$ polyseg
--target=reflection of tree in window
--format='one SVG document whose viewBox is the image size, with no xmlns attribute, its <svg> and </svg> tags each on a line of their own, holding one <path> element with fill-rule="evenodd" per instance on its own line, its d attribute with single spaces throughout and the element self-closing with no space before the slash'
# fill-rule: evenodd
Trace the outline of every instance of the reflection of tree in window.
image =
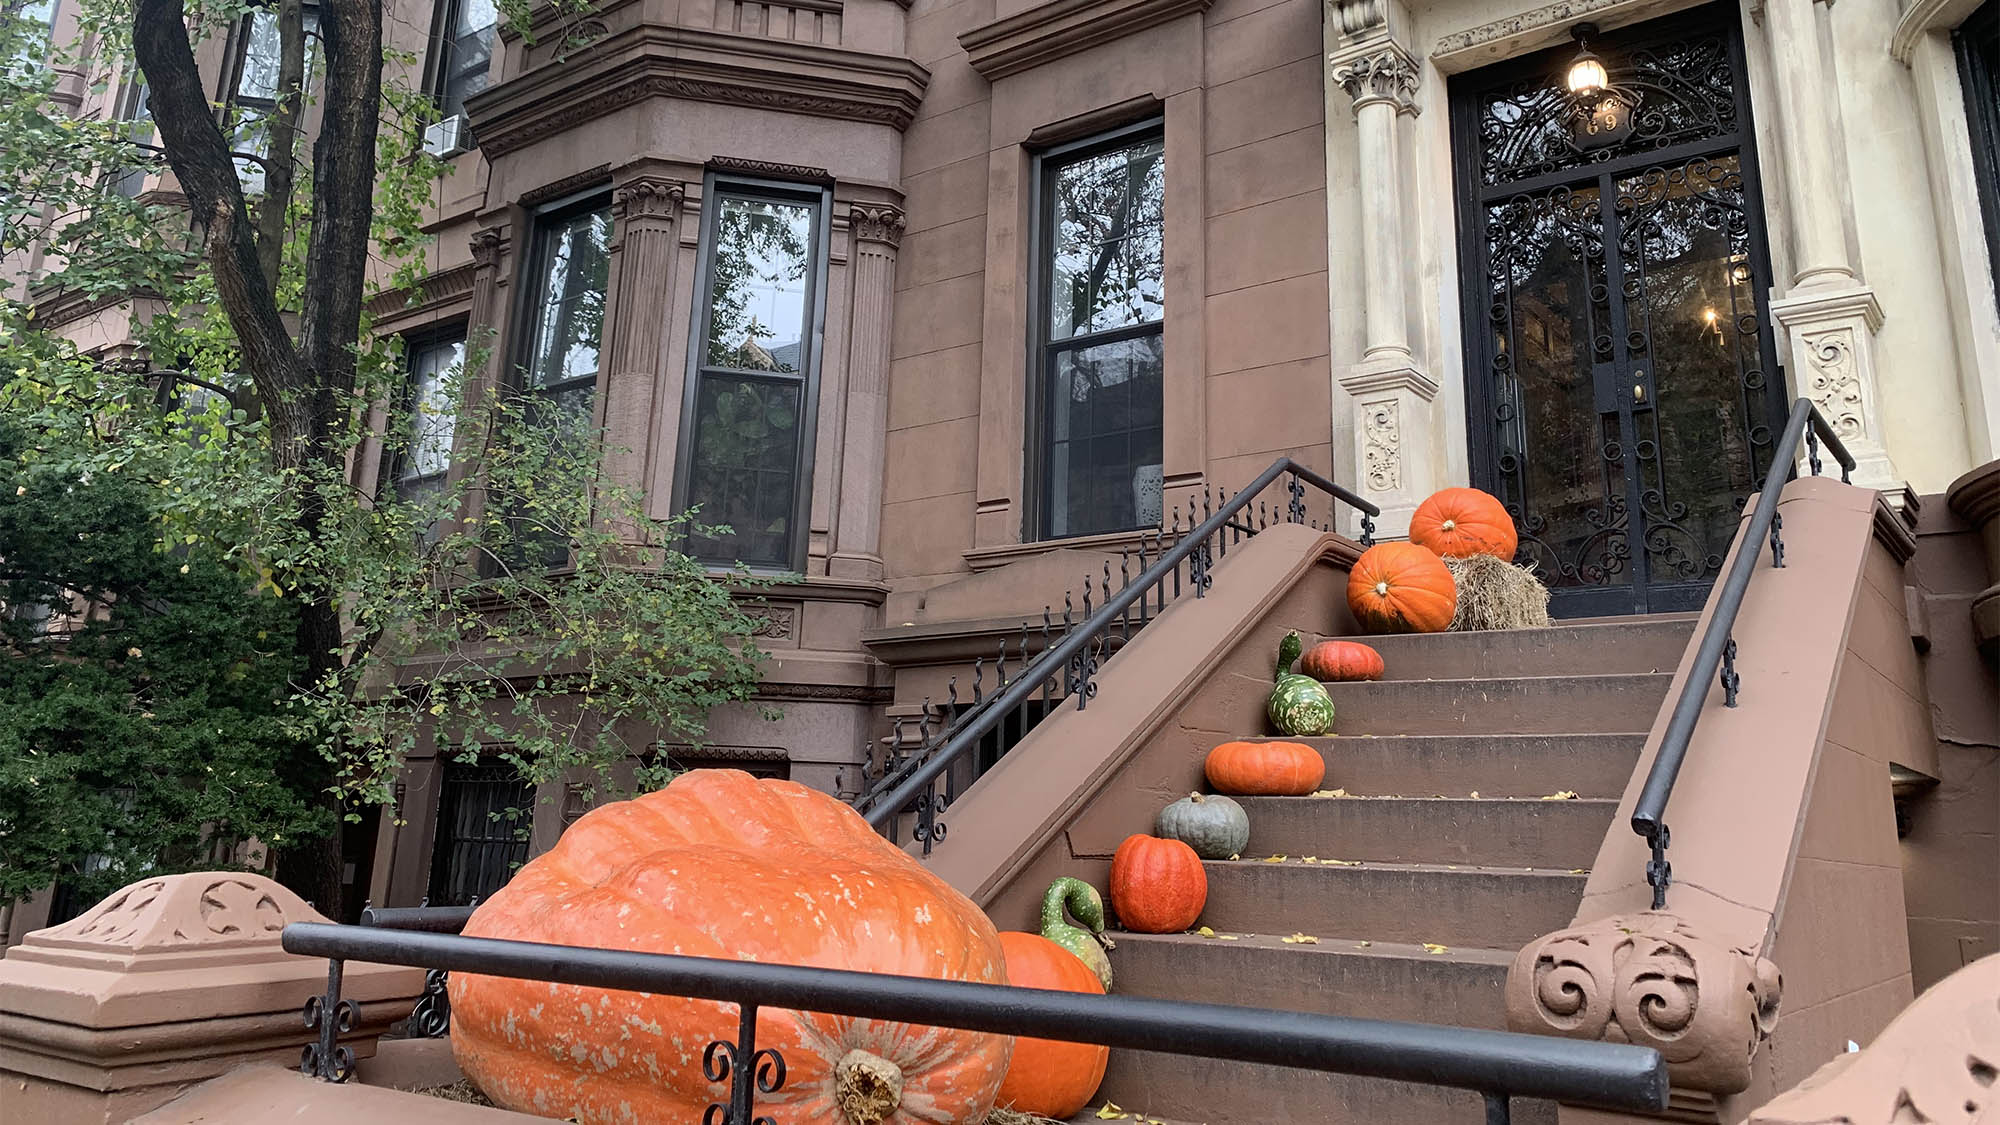
<svg viewBox="0 0 2000 1125">
<path fill-rule="evenodd" d="M 710 312 L 707 364 L 743 370 L 798 373 L 806 308 L 812 209 L 798 204 L 739 198 L 724 198 L 718 211 L 711 271 Z"/>
<path fill-rule="evenodd" d="M 541 274 L 529 343 L 525 383 L 527 389 L 546 392 L 574 406 L 588 401 L 589 388 L 597 375 L 608 271 L 609 212 L 596 210 L 545 223 L 538 233 Z"/>
<path fill-rule="evenodd" d="M 270 142 L 269 119 L 278 109 L 281 43 L 277 12 L 269 7 L 251 10 L 243 28 L 239 74 L 233 102 L 237 108 L 233 150 L 261 157 L 268 155 Z M 306 38 L 305 67 L 300 89 L 310 90 L 315 66 L 318 13 L 316 7 L 308 5 L 302 10 Z M 237 159 L 238 177 L 246 192 L 258 193 L 264 190 L 266 171 L 262 162 L 245 157 Z"/>
</svg>

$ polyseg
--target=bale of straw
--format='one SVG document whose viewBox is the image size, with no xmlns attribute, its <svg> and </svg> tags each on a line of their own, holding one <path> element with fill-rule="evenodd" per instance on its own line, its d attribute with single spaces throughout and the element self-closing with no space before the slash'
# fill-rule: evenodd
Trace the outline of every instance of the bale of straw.
<svg viewBox="0 0 2000 1125">
<path fill-rule="evenodd" d="M 1512 565 L 1494 556 L 1481 554 L 1462 558 L 1444 558 L 1457 586 L 1457 608 L 1449 630 L 1464 631 L 1545 628 L 1553 625 L 1547 610 L 1550 592 L 1529 569 Z"/>
</svg>

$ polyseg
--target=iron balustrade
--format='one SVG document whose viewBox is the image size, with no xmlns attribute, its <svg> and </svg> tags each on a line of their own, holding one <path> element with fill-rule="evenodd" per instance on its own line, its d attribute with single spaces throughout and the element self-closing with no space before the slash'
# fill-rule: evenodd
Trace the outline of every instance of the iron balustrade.
<svg viewBox="0 0 2000 1125">
<path fill-rule="evenodd" d="M 1652 909 L 1664 909 L 1672 871 L 1666 855 L 1671 839 L 1664 812 L 1707 699 L 1711 679 L 1719 680 L 1724 692 L 1724 707 L 1735 708 L 1741 681 L 1735 667 L 1736 647 L 1732 629 L 1768 537 L 1774 569 L 1786 566 L 1779 503 L 1784 485 L 1796 470 L 1792 458 L 1803 440 L 1811 475 L 1819 476 L 1822 468 L 1818 445 L 1822 439 L 1841 467 L 1841 481 L 1848 484 L 1856 463 L 1831 425 L 1807 398 L 1795 401 L 1749 520 L 1738 534 L 1736 553 L 1715 597 L 1714 611 L 1701 638 L 1693 664 L 1673 707 L 1668 725 L 1631 817 L 1633 831 L 1648 841 L 1651 852 L 1646 878 L 1653 891 Z"/>
<path fill-rule="evenodd" d="M 1182 536 L 1178 507 L 1171 513 L 1176 540 L 1168 546 L 1160 534 L 1157 558 L 1140 545 L 1141 574 L 1129 575 L 1129 550 L 1120 560 L 1121 587 L 1113 592 L 1108 559 L 1100 575 L 1085 574 L 1080 622 L 1073 597 L 1066 592 L 1059 632 L 1051 608 L 1044 611 L 1039 656 L 1027 658 L 1033 627 L 1024 622 L 1017 652 L 1022 668 L 1011 680 L 1007 672 L 1007 641 L 1001 641 L 995 694 L 984 693 L 984 658 L 974 662 L 973 707 L 957 714 L 933 737 L 930 730 L 931 700 L 925 699 L 916 753 L 902 755 L 901 723 L 895 732 L 896 753 L 883 777 L 856 801 L 856 807 L 876 830 L 888 832 L 903 813 L 915 813 L 914 840 L 927 856 L 947 832 L 940 818 L 951 794 L 939 792 L 938 779 L 1041 693 L 1042 714 L 1048 714 L 1054 684 L 1082 711 L 1097 692 L 1095 678 L 1103 660 L 1132 635 L 1135 608 L 1142 626 L 1183 590 L 1183 569 L 1187 588 L 1199 599 L 1212 586 L 1214 567 L 1231 546 L 1277 522 L 1321 527 L 1307 518 L 1306 485 L 1360 512 L 1361 545 L 1371 546 L 1378 507 L 1287 457 L 1278 458 L 1233 497 L 1203 492 L 1198 523 L 1192 496 L 1188 501 L 1188 532 Z M 1282 510 L 1259 497 L 1283 476 L 1287 499 Z M 956 679 L 949 685 L 949 706 L 956 713 Z M 1093 585 L 1101 597 L 1093 609 Z"/>
<path fill-rule="evenodd" d="M 703 1054 L 704 1073 L 712 1083 L 729 1083 L 726 1097 L 708 1106 L 701 1125 L 760 1125 L 754 1098 L 782 1089 L 786 1063 L 776 1050 L 756 1046 L 757 1011 L 767 1007 L 1220 1059 L 1471 1090 L 1484 1096 L 1488 1125 L 1506 1125 L 1514 1098 L 1528 1097 L 1621 1110 L 1659 1112 L 1668 1105 L 1666 1061 L 1653 1048 L 1505 1032 L 1115 995 L 1097 995 L 810 967 L 460 936 L 416 930 L 292 922 L 282 931 L 282 947 L 292 954 L 329 958 L 328 992 L 308 1005 L 322 1012 L 354 1010 L 339 994 L 342 964 L 352 960 L 707 1000 L 738 1005 L 737 1039 L 710 1042 Z M 342 1068 L 328 1031 L 322 1055 L 308 1046 L 302 1071 L 325 1080 L 344 1082 L 352 1070 L 351 1054 Z"/>
<path fill-rule="evenodd" d="M 462 931 L 476 908 L 478 900 L 463 906 L 431 907 L 426 897 L 416 908 L 378 908 L 365 904 L 359 921 L 362 926 L 456 935 Z M 406 1034 L 420 1038 L 440 1038 L 448 1035 L 450 1018 L 447 971 L 433 967 L 426 972 L 424 988 L 406 1024 Z M 308 1027 L 315 1026 L 313 1011 L 307 1010 Z M 312 1066 L 309 1058 L 305 1068 Z"/>
</svg>

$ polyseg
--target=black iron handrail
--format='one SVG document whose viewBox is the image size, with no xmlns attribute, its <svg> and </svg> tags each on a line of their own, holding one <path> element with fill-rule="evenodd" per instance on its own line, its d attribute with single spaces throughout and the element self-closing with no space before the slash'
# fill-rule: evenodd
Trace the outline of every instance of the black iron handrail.
<svg viewBox="0 0 2000 1125">
<path fill-rule="evenodd" d="M 728 1100 L 711 1106 L 703 1121 L 752 1125 L 755 1094 L 781 1089 L 785 1062 L 776 1051 L 755 1045 L 757 1010 L 765 1006 L 878 1020 L 1098 1044 L 1466 1089 L 1485 1096 L 1488 1122 L 1507 1122 L 1512 1097 L 1532 1097 L 1623 1110 L 1660 1111 L 1668 1104 L 1668 1081 L 1665 1060 L 1652 1048 L 1495 1031 L 1114 995 L 1098 995 L 757 962 L 616 950 L 318 923 L 287 924 L 280 940 L 287 953 L 329 958 L 328 992 L 308 1003 L 308 1015 L 352 1013 L 352 1004 L 339 996 L 342 964 L 348 959 L 734 1003 L 739 1006 L 738 1038 L 710 1044 L 704 1054 L 705 1074 L 729 1085 Z M 303 1070 L 325 1080 L 345 1081 L 339 1047 L 330 1031 L 322 1033 L 323 1057 L 308 1046 Z"/>
<path fill-rule="evenodd" d="M 1741 680 L 1735 669 L 1736 644 L 1731 632 L 1762 551 L 1761 543 L 1768 535 L 1774 568 L 1785 566 L 1778 507 L 1784 485 L 1795 472 L 1794 454 L 1803 439 L 1812 476 L 1821 474 L 1818 440 L 1823 440 L 1840 465 L 1842 482 L 1848 484 L 1856 463 L 1831 425 L 1808 399 L 1800 398 L 1793 405 L 1787 425 L 1772 453 L 1772 460 L 1751 516 L 1738 535 L 1735 557 L 1715 596 L 1714 608 L 1630 820 L 1633 831 L 1647 840 L 1652 854 L 1647 866 L 1647 880 L 1653 891 L 1652 909 L 1664 909 L 1672 868 L 1665 855 L 1671 839 L 1664 812 L 1707 699 L 1711 678 L 1719 678 L 1727 707 L 1734 708 Z"/>
<path fill-rule="evenodd" d="M 856 807 L 877 830 L 887 830 L 906 810 L 916 813 L 915 840 L 926 854 L 943 838 L 942 797 L 935 791 L 938 778 L 1041 690 L 1046 705 L 1050 684 L 1060 677 L 1066 697 L 1075 697 L 1079 711 L 1097 694 L 1094 679 L 1114 629 L 1129 638 L 1133 606 L 1139 606 L 1143 618 L 1156 592 L 1162 609 L 1169 580 L 1178 596 L 1184 562 L 1194 596 L 1202 597 L 1210 585 L 1216 556 L 1227 553 L 1228 545 L 1269 525 L 1251 522 L 1252 502 L 1283 475 L 1290 498 L 1278 522 L 1307 523 L 1304 496 L 1306 484 L 1361 512 L 1361 544 L 1370 546 L 1378 507 L 1288 457 L 1278 458 L 1232 498 L 1225 493 L 1216 507 L 1205 495 L 1199 524 L 1189 501 L 1189 530 L 1114 593 L 1110 589 L 1107 563 L 1102 605 L 1091 609 L 1090 576 L 1086 576 L 1083 620 L 1071 624 L 1069 598 L 1065 596 L 1064 631 L 1052 640 L 1045 613 L 1043 650 L 1029 663 L 1022 643 L 1024 669 L 1010 681 L 1005 675 L 1005 642 L 1001 648 L 1000 689 L 995 695 L 976 694 L 973 708 L 956 715 L 938 735 L 887 771 L 883 779 L 856 801 Z"/>
</svg>

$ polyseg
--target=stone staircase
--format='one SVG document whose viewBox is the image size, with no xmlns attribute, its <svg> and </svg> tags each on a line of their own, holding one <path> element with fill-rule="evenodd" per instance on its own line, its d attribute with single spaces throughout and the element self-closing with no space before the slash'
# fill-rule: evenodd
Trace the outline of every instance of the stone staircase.
<svg viewBox="0 0 2000 1125">
<path fill-rule="evenodd" d="M 1337 706 L 1337 737 L 1310 739 L 1327 761 L 1325 788 L 1348 796 L 1241 799 L 1253 824 L 1249 849 L 1239 860 L 1208 863 L 1209 899 L 1201 921 L 1215 936 L 1117 934 L 1112 958 L 1120 993 L 1371 1018 L 1503 1028 L 1506 968 L 1521 945 L 1570 923 L 1592 863 L 1694 626 L 1692 616 L 1660 616 L 1577 623 L 1538 631 L 1367 638 L 1384 656 L 1388 674 L 1381 682 L 1328 685 Z M 1235 1125 L 1342 1122 L 1477 1122 L 1483 1103 L 1470 1092 L 1142 1052 L 1116 1052 L 1087 1122 L 1109 1100 L 1137 1120 Z M 1515 1121 L 1554 1121 L 1553 1106 L 1520 1103 Z"/>
</svg>

